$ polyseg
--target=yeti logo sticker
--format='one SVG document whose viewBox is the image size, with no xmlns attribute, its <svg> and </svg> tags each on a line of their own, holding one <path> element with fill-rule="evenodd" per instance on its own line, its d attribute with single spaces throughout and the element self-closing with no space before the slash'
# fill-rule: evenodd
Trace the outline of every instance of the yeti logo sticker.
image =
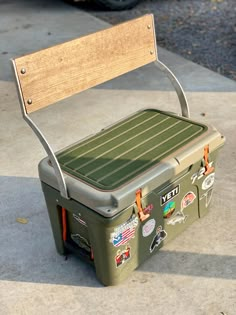
<svg viewBox="0 0 236 315">
<path fill-rule="evenodd" d="M 160 197 L 160 202 L 161 206 L 162 206 L 172 199 L 179 194 L 180 190 L 180 185 L 177 185 L 176 187 L 166 193 Z"/>
</svg>

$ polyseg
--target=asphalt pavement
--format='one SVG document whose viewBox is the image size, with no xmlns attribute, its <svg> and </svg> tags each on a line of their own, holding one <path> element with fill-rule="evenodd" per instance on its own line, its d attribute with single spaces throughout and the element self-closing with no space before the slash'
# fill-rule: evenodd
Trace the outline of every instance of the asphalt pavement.
<svg viewBox="0 0 236 315">
<path fill-rule="evenodd" d="M 71 255 L 67 261 L 57 254 L 54 243 L 46 207 L 38 177 L 37 164 L 46 155 L 36 137 L 22 119 L 9 59 L 44 48 L 108 27 L 107 23 L 60 1 L 34 0 L 0 1 L 0 141 L 2 149 L 0 155 L 0 218 L 1 222 L 0 237 L 0 314 L 122 314 L 177 314 L 198 315 L 221 314 L 234 315 L 236 307 L 236 256 L 235 223 L 236 155 L 234 134 L 236 130 L 236 83 L 163 49 L 158 50 L 160 60 L 166 63 L 177 76 L 186 91 L 192 118 L 215 126 L 226 138 L 226 143 L 219 157 L 217 168 L 214 194 L 209 214 L 192 225 L 183 233 L 134 271 L 126 281 L 115 287 L 104 287 L 98 281 L 92 268 Z M 34 113 L 31 116 L 40 127 L 55 150 L 81 139 L 144 107 L 153 107 L 165 110 L 179 111 L 178 100 L 168 79 L 152 64 L 108 83 L 81 93 L 56 105 Z M 17 218 L 27 218 L 26 224 L 17 222 Z"/>
</svg>

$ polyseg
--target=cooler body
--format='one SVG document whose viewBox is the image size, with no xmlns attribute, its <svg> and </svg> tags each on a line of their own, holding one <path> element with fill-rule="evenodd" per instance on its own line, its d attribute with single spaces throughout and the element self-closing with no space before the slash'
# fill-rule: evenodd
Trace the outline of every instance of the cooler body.
<svg viewBox="0 0 236 315">
<path fill-rule="evenodd" d="M 218 152 L 224 142 L 223 137 L 214 129 L 175 115 L 155 110 L 144 110 L 89 138 L 58 153 L 58 160 L 64 172 L 70 199 L 66 199 L 61 196 L 55 179 L 55 175 L 48 159 L 44 159 L 39 166 L 39 173 L 51 223 L 57 249 L 60 254 L 64 254 L 68 251 L 79 255 L 95 266 L 97 277 L 104 285 L 114 285 L 122 281 L 145 260 L 156 252 L 165 244 L 178 235 L 197 219 L 206 214 L 211 200 L 215 176 L 215 166 Z M 63 224 L 62 207 L 66 212 L 66 232 Z"/>
</svg>

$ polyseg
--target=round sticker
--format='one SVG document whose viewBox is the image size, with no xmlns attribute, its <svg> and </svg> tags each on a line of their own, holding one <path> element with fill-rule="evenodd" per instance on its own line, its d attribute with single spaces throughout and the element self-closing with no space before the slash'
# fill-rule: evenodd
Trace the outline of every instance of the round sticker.
<svg viewBox="0 0 236 315">
<path fill-rule="evenodd" d="M 155 228 L 156 223 L 155 219 L 150 219 L 152 220 L 147 221 L 144 225 L 142 229 L 142 233 L 143 237 L 147 237 L 147 236 L 151 235 Z"/>
<path fill-rule="evenodd" d="M 206 190 L 213 186 L 215 177 L 215 173 L 211 173 L 213 174 L 208 175 L 205 179 L 202 184 L 202 189 L 205 190 Z"/>
</svg>

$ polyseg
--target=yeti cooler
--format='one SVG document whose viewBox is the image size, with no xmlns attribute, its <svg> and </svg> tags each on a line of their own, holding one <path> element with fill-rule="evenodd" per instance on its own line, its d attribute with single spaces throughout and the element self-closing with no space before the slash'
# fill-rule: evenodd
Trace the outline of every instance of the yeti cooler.
<svg viewBox="0 0 236 315">
<path fill-rule="evenodd" d="M 157 252 L 159 248 L 178 235 L 197 219 L 207 213 L 211 199 L 214 185 L 217 154 L 225 139 L 213 128 L 191 120 L 187 101 L 181 85 L 172 72 L 158 58 L 153 14 L 148 14 L 131 21 L 27 55 L 12 60 L 23 118 L 33 130 L 49 156 L 39 163 L 39 174 L 48 210 L 57 249 L 60 254 L 74 253 L 85 259 L 95 267 L 98 279 L 105 285 L 117 284 L 123 280 L 146 259 Z M 151 63 L 164 73 L 170 80 L 177 93 L 181 108 L 181 116 L 153 109 L 142 110 L 106 129 L 57 153 L 55 153 L 40 129 L 31 118 L 30 114 L 85 90 Z"/>
<path fill-rule="evenodd" d="M 99 133 L 67 148 L 57 154 L 57 158 L 64 173 L 70 195 L 70 200 L 62 198 L 58 189 L 53 169 L 47 157 L 39 164 L 39 173 L 48 209 L 57 249 L 60 254 L 71 252 L 79 255 L 95 266 L 97 276 L 102 283 L 106 285 L 116 284 L 125 279 L 133 270 L 165 244 L 183 231 L 197 219 L 206 214 L 210 203 L 214 184 L 216 161 L 219 148 L 223 145 L 224 140 L 220 134 L 213 128 L 176 115 L 154 109 L 148 109 L 139 112 Z"/>
</svg>

